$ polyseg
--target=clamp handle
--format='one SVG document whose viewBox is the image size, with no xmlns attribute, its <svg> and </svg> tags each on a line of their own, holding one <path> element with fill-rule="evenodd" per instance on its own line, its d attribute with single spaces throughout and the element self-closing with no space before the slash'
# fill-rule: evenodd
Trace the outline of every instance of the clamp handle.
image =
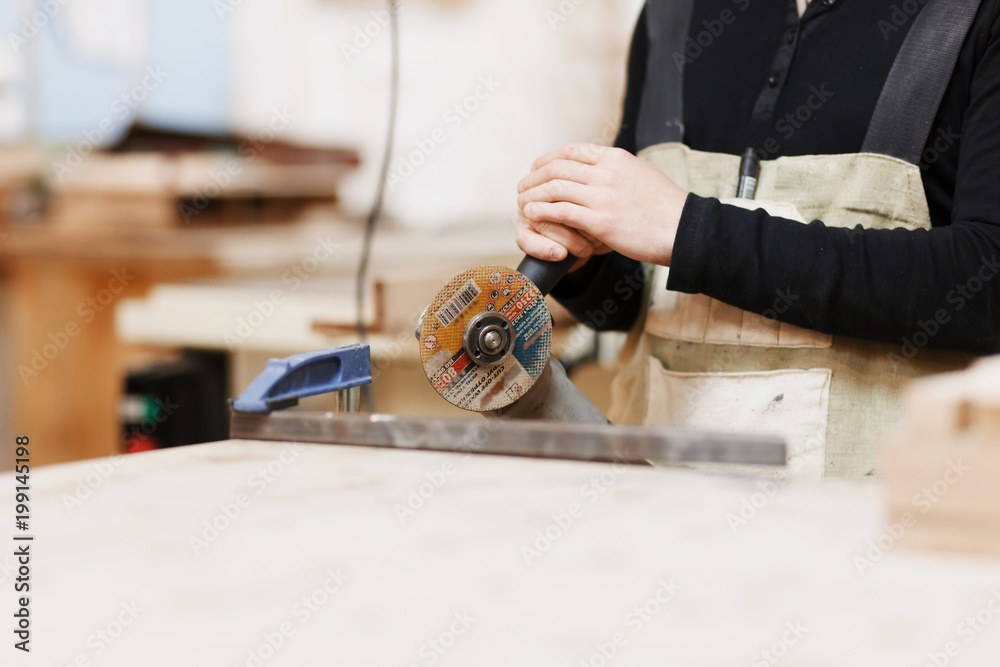
<svg viewBox="0 0 1000 667">
<path fill-rule="evenodd" d="M 370 384 L 372 379 L 369 345 L 358 344 L 349 346 L 299 354 L 282 359 L 269 359 L 267 366 L 232 404 L 234 412 L 249 413 L 266 413 L 296 405 L 300 398 L 339 391 Z"/>
<path fill-rule="evenodd" d="M 569 271 L 579 259 L 569 253 L 564 260 L 557 262 L 542 260 L 527 254 L 518 266 L 517 271 L 524 275 L 535 284 L 543 296 L 548 295 L 556 285 Z"/>
</svg>

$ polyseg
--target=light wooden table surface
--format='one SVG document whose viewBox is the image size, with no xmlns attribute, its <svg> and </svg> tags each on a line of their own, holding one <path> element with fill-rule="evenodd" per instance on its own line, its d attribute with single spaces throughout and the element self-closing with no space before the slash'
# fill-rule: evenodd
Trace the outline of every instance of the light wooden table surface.
<svg viewBox="0 0 1000 667">
<path fill-rule="evenodd" d="M 921 667 L 926 664 L 997 667 L 1000 647 L 1000 597 L 1000 562 L 909 551 L 897 546 L 859 573 L 858 560 L 884 532 L 883 497 L 877 481 L 786 484 L 763 491 L 757 481 L 683 471 L 511 458 L 316 445 L 231 441 L 123 457 L 40 468 L 33 472 L 32 654 L 14 652 L 9 630 L 0 654 L 2 665 L 210 666 L 415 665 L 508 666 L 605 665 Z M 2 549 L 0 611 L 10 624 L 13 601 L 10 548 Z M 0 505 L 13 515 L 13 476 L 0 476 Z M 420 509 L 399 519 L 410 492 L 427 496 Z M 749 519 L 734 531 L 730 523 L 742 510 Z M 539 540 L 540 531 L 555 537 L 548 546 Z"/>
</svg>

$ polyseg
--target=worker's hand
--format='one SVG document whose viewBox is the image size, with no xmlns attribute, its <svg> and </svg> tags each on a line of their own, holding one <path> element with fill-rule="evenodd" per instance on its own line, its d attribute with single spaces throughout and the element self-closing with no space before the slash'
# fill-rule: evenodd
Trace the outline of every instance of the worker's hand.
<svg viewBox="0 0 1000 667">
<path fill-rule="evenodd" d="M 522 251 L 537 258 L 557 261 L 565 258 L 567 251 L 582 258 L 614 250 L 628 257 L 650 263 L 669 266 L 676 232 L 687 194 L 662 172 L 624 150 L 596 145 L 575 143 L 565 145 L 544 155 L 533 163 L 531 172 L 518 185 L 519 218 L 517 240 Z"/>
</svg>

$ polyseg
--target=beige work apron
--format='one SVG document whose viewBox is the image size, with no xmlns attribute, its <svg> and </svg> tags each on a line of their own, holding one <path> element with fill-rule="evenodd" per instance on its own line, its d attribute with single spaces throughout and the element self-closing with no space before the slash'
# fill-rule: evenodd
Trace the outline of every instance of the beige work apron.
<svg viewBox="0 0 1000 667">
<path fill-rule="evenodd" d="M 789 471 L 803 477 L 872 475 L 876 468 L 878 440 L 900 413 L 899 391 L 911 378 L 967 367 L 973 356 L 924 348 L 910 358 L 913 351 L 902 346 L 824 334 L 780 322 L 780 314 L 795 300 L 794 285 L 776 294 L 774 307 L 762 317 L 708 297 L 666 290 L 668 268 L 648 267 L 648 307 L 630 335 L 622 354 L 622 366 L 613 384 L 610 418 L 614 422 L 784 434 L 789 443 Z M 930 217 L 918 167 L 895 158 L 873 154 L 784 157 L 762 162 L 755 201 L 728 199 L 736 191 L 740 157 L 694 151 L 679 143 L 652 146 L 638 154 L 689 192 L 802 222 L 819 219 L 829 226 L 876 229 L 930 229 Z"/>
</svg>

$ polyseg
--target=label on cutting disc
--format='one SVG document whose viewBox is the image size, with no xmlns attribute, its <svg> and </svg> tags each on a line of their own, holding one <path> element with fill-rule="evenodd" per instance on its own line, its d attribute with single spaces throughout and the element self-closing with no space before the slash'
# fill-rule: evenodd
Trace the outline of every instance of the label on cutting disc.
<svg viewBox="0 0 1000 667">
<path fill-rule="evenodd" d="M 532 282 L 513 269 L 501 266 L 483 266 L 465 272 L 454 278 L 440 291 L 427 309 L 419 338 L 421 359 L 425 373 L 436 391 L 449 402 L 461 408 L 476 411 L 490 411 L 505 407 L 524 395 L 542 373 L 549 359 L 552 332 L 551 317 L 543 296 Z M 474 362 L 464 350 L 463 343 L 466 326 L 473 317 L 486 312 L 496 312 L 505 316 L 513 327 L 515 341 L 511 354 L 503 363 L 493 366 L 482 366 Z"/>
</svg>

